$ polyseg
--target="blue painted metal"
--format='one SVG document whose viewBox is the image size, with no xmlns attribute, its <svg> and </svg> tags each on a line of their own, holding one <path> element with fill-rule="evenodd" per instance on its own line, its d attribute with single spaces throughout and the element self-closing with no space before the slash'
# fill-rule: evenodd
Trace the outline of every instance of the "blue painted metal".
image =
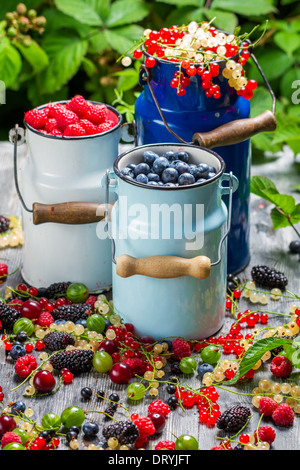
<svg viewBox="0 0 300 470">
<path fill-rule="evenodd" d="M 201 87 L 202 80 L 199 76 L 191 78 L 191 85 L 187 87 L 185 96 L 178 97 L 175 90 L 170 87 L 170 82 L 178 68 L 176 64 L 162 60 L 151 70 L 152 78 L 151 83 L 159 104 L 170 128 L 186 142 L 192 142 L 193 133 L 209 131 L 234 120 L 248 118 L 250 113 L 250 105 L 248 100 L 238 96 L 234 90 L 228 86 L 228 80 L 223 77 L 221 72 L 224 65 L 220 64 L 220 74 L 213 81 L 221 87 L 221 99 L 207 98 Z M 232 222 L 228 243 L 228 272 L 233 273 L 241 271 L 250 261 L 249 231 L 249 207 L 251 154 L 250 139 L 234 145 L 218 147 L 213 149 L 225 160 L 227 172 L 231 171 L 238 179 L 240 183 L 239 190 L 234 194 Z M 137 145 L 168 142 L 179 142 L 166 128 L 160 116 L 151 94 L 148 86 L 145 85 L 144 89 L 136 101 L 135 108 L 135 117 L 137 128 Z"/>
</svg>

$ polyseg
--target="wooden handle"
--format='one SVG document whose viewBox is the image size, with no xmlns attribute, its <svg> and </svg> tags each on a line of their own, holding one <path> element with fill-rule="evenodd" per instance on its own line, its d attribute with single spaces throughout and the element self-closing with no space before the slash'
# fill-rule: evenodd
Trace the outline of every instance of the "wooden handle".
<svg viewBox="0 0 300 470">
<path fill-rule="evenodd" d="M 105 218 L 106 205 L 104 204 L 85 202 L 68 202 L 64 203 L 61 203 L 49 205 L 37 203 L 33 203 L 33 221 L 34 225 L 38 225 L 51 222 L 54 223 L 71 225 L 97 223 Z M 108 204 L 109 212 L 109 218 L 113 204 Z"/>
<path fill-rule="evenodd" d="M 120 277 L 127 278 L 136 275 L 141 275 L 161 279 L 168 279 L 186 276 L 191 276 L 200 279 L 207 279 L 210 275 L 211 264 L 210 259 L 205 256 L 200 256 L 190 259 L 167 255 L 161 255 L 142 258 L 137 258 L 127 255 L 120 255 L 116 261 L 116 272 Z"/>
<path fill-rule="evenodd" d="M 193 137 L 193 142 L 196 143 L 202 147 L 208 148 L 212 148 L 220 146 L 235 144 L 244 141 L 261 132 L 273 132 L 276 128 L 276 119 L 274 115 L 271 111 L 267 110 L 255 118 L 249 118 L 232 121 L 211 131 L 203 133 L 195 133 Z"/>
</svg>

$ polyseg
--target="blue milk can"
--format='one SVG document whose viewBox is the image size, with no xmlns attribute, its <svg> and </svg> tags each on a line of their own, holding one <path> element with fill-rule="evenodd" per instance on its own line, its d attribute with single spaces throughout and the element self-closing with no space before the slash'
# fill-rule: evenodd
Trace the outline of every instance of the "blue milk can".
<svg viewBox="0 0 300 470">
<path fill-rule="evenodd" d="M 119 156 L 114 164 L 114 172 L 107 173 L 107 192 L 112 192 L 117 198 L 111 213 L 110 230 L 107 222 L 106 227 L 113 244 L 113 299 L 115 311 L 127 322 L 133 323 L 138 335 L 149 335 L 157 339 L 165 337 L 182 336 L 191 339 L 205 338 L 216 333 L 223 325 L 225 314 L 227 259 L 227 240 L 230 212 L 223 201 L 222 197 L 229 194 L 232 202 L 232 195 L 239 185 L 235 176 L 225 173 L 225 163 L 216 153 L 196 146 L 172 144 L 157 144 L 155 145 L 137 147 Z M 217 173 L 213 178 L 204 182 L 177 187 L 151 186 L 129 179 L 120 172 L 126 165 L 141 163 L 144 150 L 151 150 L 160 155 L 167 151 L 186 150 L 189 154 L 191 163 L 206 163 L 216 168 Z"/>
<path fill-rule="evenodd" d="M 220 72 L 213 82 L 220 86 L 221 95 L 220 99 L 207 98 L 201 86 L 201 76 L 190 77 L 191 84 L 186 89 L 186 95 L 178 97 L 176 91 L 170 87 L 170 83 L 178 67 L 175 63 L 156 58 L 156 64 L 151 70 L 142 65 L 140 75 L 140 81 L 145 88 L 136 101 L 135 108 L 135 117 L 137 132 L 137 144 L 142 145 L 163 142 L 173 142 L 198 143 L 205 148 L 213 148 L 225 161 L 227 170 L 232 172 L 238 179 L 240 183 L 238 191 L 233 195 L 233 209 L 231 227 L 228 243 L 228 272 L 237 273 L 247 266 L 250 260 L 249 233 L 249 210 L 251 151 L 249 137 L 259 132 L 275 130 L 276 124 L 274 113 L 267 111 L 256 118 L 249 118 L 250 110 L 249 100 L 237 95 L 234 89 L 228 86 L 228 80 L 223 77 L 222 71 L 226 65 L 225 61 L 218 62 Z"/>
</svg>

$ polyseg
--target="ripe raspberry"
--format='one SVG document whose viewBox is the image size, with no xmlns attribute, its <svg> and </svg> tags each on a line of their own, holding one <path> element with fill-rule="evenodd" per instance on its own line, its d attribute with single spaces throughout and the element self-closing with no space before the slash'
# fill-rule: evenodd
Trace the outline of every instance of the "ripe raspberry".
<svg viewBox="0 0 300 470">
<path fill-rule="evenodd" d="M 75 123 L 76 124 L 72 124 L 68 125 L 64 131 L 63 135 L 72 137 L 73 136 L 85 136 L 86 134 L 86 132 L 84 128 L 80 125 Z"/>
<path fill-rule="evenodd" d="M 54 324 L 54 319 L 52 315 L 48 312 L 44 311 L 45 312 L 41 312 L 38 319 L 38 324 L 43 327 L 49 327 L 53 322 Z"/>
<path fill-rule="evenodd" d="M 37 368 L 37 362 L 35 357 L 31 355 L 25 355 L 19 358 L 18 358 L 15 364 L 15 371 L 17 375 L 23 378 L 25 378 L 29 376 L 31 372 Z"/>
<path fill-rule="evenodd" d="M 121 361 L 129 365 L 132 371 L 133 376 L 136 375 L 143 375 L 146 371 L 147 366 L 146 365 L 141 359 L 137 358 L 126 358 Z"/>
<path fill-rule="evenodd" d="M 65 109 L 61 111 L 61 113 L 56 115 L 57 125 L 58 129 L 62 131 L 63 132 L 69 125 L 77 123 L 79 120 L 78 116 L 70 110 Z"/>
<path fill-rule="evenodd" d="M 28 124 L 35 129 L 39 129 L 37 130 L 43 129 L 48 117 L 48 110 L 46 109 L 34 109 L 25 113 L 24 119 L 27 124 Z"/>
<path fill-rule="evenodd" d="M 279 405 L 273 413 L 272 418 L 276 425 L 283 426 L 289 426 L 293 424 L 294 418 L 294 413 L 291 407 L 284 403 L 280 405 Z"/>
<path fill-rule="evenodd" d="M 189 357 L 191 354 L 191 349 L 189 343 L 182 339 L 178 338 L 177 338 L 172 341 L 172 355 L 173 359 L 180 360 L 184 357 Z"/>
<path fill-rule="evenodd" d="M 210 449 L 212 450 L 224 450 L 226 449 L 222 446 L 214 446 L 214 447 Z"/>
<path fill-rule="evenodd" d="M 270 367 L 270 369 L 273 375 L 280 378 L 284 378 L 288 377 L 291 373 L 293 368 L 291 361 L 286 357 L 282 356 L 275 356 L 272 361 Z"/>
<path fill-rule="evenodd" d="M 86 135 L 93 135 L 99 133 L 99 131 L 96 125 L 89 121 L 90 120 L 85 119 L 81 119 L 79 122 L 80 125 L 85 129 L 86 133 Z"/>
<path fill-rule="evenodd" d="M 95 302 L 97 301 L 97 297 L 95 296 L 91 296 L 93 295 L 89 296 L 85 302 L 85 304 L 89 305 L 94 309 Z"/>
<path fill-rule="evenodd" d="M 139 430 L 140 438 L 138 439 L 144 440 L 149 436 L 155 434 L 156 430 L 152 421 L 149 417 L 143 416 L 135 420 L 134 422 L 138 428 Z"/>
<path fill-rule="evenodd" d="M 158 413 L 166 417 L 170 412 L 171 411 L 169 406 L 165 403 L 159 399 L 155 400 L 156 401 L 151 402 L 148 408 L 148 413 Z"/>
<path fill-rule="evenodd" d="M 55 118 L 51 118 L 47 120 L 44 127 L 44 130 L 49 133 L 55 129 L 57 129 L 57 120 Z"/>
<path fill-rule="evenodd" d="M 2 436 L 1 445 L 2 449 L 7 445 L 15 442 L 21 444 L 22 444 L 22 440 L 20 436 L 13 432 L 7 432 Z"/>
<path fill-rule="evenodd" d="M 47 109 L 48 113 L 48 118 L 55 118 L 55 119 L 60 115 L 66 110 L 65 106 L 61 104 L 51 103 L 49 103 L 45 109 Z"/>
<path fill-rule="evenodd" d="M 106 132 L 115 127 L 115 123 L 113 121 L 109 120 L 102 123 L 98 126 L 98 132 L 101 133 Z"/>
<path fill-rule="evenodd" d="M 155 450 L 165 449 L 170 450 L 175 450 L 175 443 L 172 441 L 159 441 L 155 446 Z"/>
<path fill-rule="evenodd" d="M 266 442 L 267 442 L 271 445 L 274 441 L 276 436 L 276 434 L 275 430 L 271 427 L 266 425 L 267 426 L 263 426 L 258 429 L 258 437 L 261 441 Z M 257 441 L 257 435 L 255 435 L 256 439 Z"/>
<path fill-rule="evenodd" d="M 97 126 L 101 123 L 107 120 L 107 115 L 108 115 L 107 111 L 107 107 L 103 104 L 95 105 L 91 103 L 89 103 L 89 108 L 87 113 L 84 117 L 90 121 Z"/>
<path fill-rule="evenodd" d="M 260 414 L 264 414 L 264 416 L 271 416 L 275 410 L 278 406 L 277 402 L 273 399 L 269 397 L 262 397 L 259 402 L 259 410 Z"/>
<path fill-rule="evenodd" d="M 58 129 L 53 129 L 50 133 L 50 135 L 61 137 L 63 136 L 63 133 Z"/>
<path fill-rule="evenodd" d="M 87 115 L 89 110 L 89 106 L 88 102 L 84 99 L 84 97 L 80 95 L 75 95 L 66 105 L 67 109 L 68 109 L 74 112 L 79 118 L 83 118 Z"/>
</svg>

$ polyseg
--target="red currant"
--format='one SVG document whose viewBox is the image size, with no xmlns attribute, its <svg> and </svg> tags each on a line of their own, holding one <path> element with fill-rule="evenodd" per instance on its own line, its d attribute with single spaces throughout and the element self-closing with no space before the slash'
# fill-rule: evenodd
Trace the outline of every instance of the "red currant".
<svg viewBox="0 0 300 470">
<path fill-rule="evenodd" d="M 155 66 L 156 61 L 154 57 L 147 57 L 145 60 L 145 64 L 147 68 L 151 68 Z"/>
</svg>

